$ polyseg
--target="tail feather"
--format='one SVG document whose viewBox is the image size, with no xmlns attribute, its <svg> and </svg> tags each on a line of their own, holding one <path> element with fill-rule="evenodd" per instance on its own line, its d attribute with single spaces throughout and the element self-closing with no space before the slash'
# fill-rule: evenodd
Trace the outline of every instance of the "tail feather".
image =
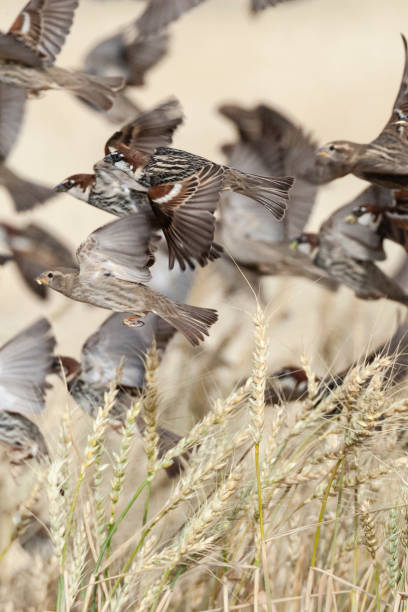
<svg viewBox="0 0 408 612">
<path fill-rule="evenodd" d="M 166 308 L 165 312 L 155 312 L 162 318 L 182 333 L 193 346 L 197 346 L 200 342 L 204 340 L 204 336 L 208 336 L 208 329 L 218 320 L 218 314 L 216 310 L 192 306 L 187 304 L 173 303 L 173 309 Z"/>
<path fill-rule="evenodd" d="M 15 209 L 19 212 L 29 210 L 36 206 L 44 203 L 56 195 L 54 190 L 44 185 L 39 184 L 23 178 L 19 176 L 7 168 L 3 166 L 0 175 L 0 182 L 5 188 L 13 201 Z"/>
<path fill-rule="evenodd" d="M 289 197 L 289 190 L 293 186 L 295 178 L 291 177 L 266 177 L 245 173 L 235 169 L 229 169 L 227 175 L 227 184 L 232 190 L 258 202 L 267 208 L 274 216 L 277 220 L 282 220 L 285 214 Z"/>
</svg>

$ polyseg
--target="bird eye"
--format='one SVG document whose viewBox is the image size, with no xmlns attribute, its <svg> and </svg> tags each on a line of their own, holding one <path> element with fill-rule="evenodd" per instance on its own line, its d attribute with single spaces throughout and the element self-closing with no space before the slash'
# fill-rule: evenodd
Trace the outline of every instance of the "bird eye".
<svg viewBox="0 0 408 612">
<path fill-rule="evenodd" d="M 54 275 L 52 274 L 54 273 L 50 272 L 47 274 L 47 278 L 50 279 L 52 279 Z"/>
<path fill-rule="evenodd" d="M 331 144 L 330 146 L 329 144 L 329 151 L 333 151 L 332 152 L 336 150 L 336 149 L 335 145 Z"/>
</svg>

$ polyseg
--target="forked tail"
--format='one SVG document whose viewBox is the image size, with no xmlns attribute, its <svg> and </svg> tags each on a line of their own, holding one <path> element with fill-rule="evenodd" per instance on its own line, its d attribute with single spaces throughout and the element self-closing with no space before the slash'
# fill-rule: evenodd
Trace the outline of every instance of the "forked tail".
<svg viewBox="0 0 408 612">
<path fill-rule="evenodd" d="M 226 186 L 230 187 L 233 191 L 254 200 L 267 208 L 274 216 L 278 220 L 282 220 L 285 214 L 289 197 L 289 190 L 293 186 L 295 178 L 291 177 L 266 177 L 245 173 L 235 169 L 228 169 L 226 176 Z"/>
</svg>

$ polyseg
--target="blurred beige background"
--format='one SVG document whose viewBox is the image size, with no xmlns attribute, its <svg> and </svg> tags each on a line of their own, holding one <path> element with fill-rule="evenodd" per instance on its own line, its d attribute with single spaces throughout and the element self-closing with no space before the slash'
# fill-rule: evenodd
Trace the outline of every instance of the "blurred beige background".
<svg viewBox="0 0 408 612">
<path fill-rule="evenodd" d="M 262 101 L 278 107 L 313 133 L 320 143 L 337 137 L 366 141 L 376 136 L 385 123 L 398 89 L 403 63 L 403 50 L 399 32 L 408 33 L 408 3 L 404 0 L 295 0 L 268 10 L 254 18 L 249 15 L 248 0 L 209 0 L 170 27 L 171 41 L 170 53 L 148 76 L 146 88 L 132 90 L 133 99 L 147 107 L 175 93 L 185 107 L 186 123 L 176 134 L 175 145 L 222 162 L 219 146 L 234 137 L 232 127 L 216 113 L 217 105 L 230 100 L 249 105 Z M 301 280 L 287 282 L 276 280 L 270 283 L 270 312 L 274 318 L 271 334 L 273 367 L 299 361 L 300 354 L 305 352 L 318 363 L 322 341 L 326 344 L 325 359 L 337 359 L 342 364 L 358 353 L 370 338 L 382 339 L 392 330 L 401 307 L 384 301 L 364 303 L 355 299 L 346 288 L 334 296 Z M 72 173 L 91 171 L 92 165 L 103 154 L 103 144 L 114 128 L 99 115 L 89 110 L 64 92 L 49 92 L 39 99 L 30 101 L 22 135 L 9 160 L 11 166 L 32 178 L 54 185 Z M 77 355 L 84 340 L 108 314 L 104 311 L 69 301 L 56 293 L 45 303 L 33 298 L 21 283 L 12 264 L 0 269 L 1 305 L 0 343 L 42 314 L 51 317 L 57 336 L 61 353 Z M 81 0 L 72 31 L 57 63 L 64 67 L 80 67 L 83 56 L 94 44 L 137 17 L 143 6 L 142 2 Z M 49 204 L 16 218 L 6 193 L 0 188 L 0 217 L 22 224 L 33 218 L 52 229 L 74 248 L 94 229 L 113 218 L 66 195 L 59 195 Z M 222 326 L 234 320 L 239 322 L 230 363 L 247 372 L 250 343 L 243 350 L 242 338 L 250 339 L 251 325 L 247 312 L 254 304 L 249 292 L 247 302 L 235 303 L 222 296 L 222 284 L 206 270 L 199 300 L 203 305 L 218 306 L 223 321 L 215 326 L 207 347 L 216 346 Z M 310 228 L 315 229 L 323 217 L 366 186 L 355 178 L 345 178 L 322 188 Z M 15 0 L 1 0 L 0 27 L 6 29 L 25 2 Z"/>
<path fill-rule="evenodd" d="M 266 11 L 254 19 L 249 16 L 248 0 L 209 0 L 170 28 L 171 42 L 170 54 L 149 75 L 147 87 L 132 92 L 134 100 L 147 107 L 175 94 L 182 100 L 187 122 L 176 134 L 175 145 L 222 162 L 219 146 L 235 137 L 231 126 L 216 113 L 216 106 L 227 101 L 250 105 L 262 101 L 278 107 L 314 134 L 319 142 L 339 138 L 369 140 L 376 136 L 387 120 L 398 89 L 403 63 L 403 51 L 399 32 L 408 33 L 408 1 L 399 0 L 295 0 Z M 270 326 L 270 369 L 298 363 L 302 354 L 306 354 L 320 374 L 326 366 L 343 367 L 371 345 L 388 337 L 405 313 L 402 308 L 384 300 L 368 303 L 357 300 L 346 288 L 332 295 L 306 281 L 274 279 L 268 282 Z M 201 275 L 191 301 L 219 308 L 220 319 L 203 347 L 191 350 L 181 336 L 175 340 L 161 368 L 164 422 L 181 434 L 199 414 L 208 409 L 208 397 L 216 392 L 227 393 L 240 377 L 247 375 L 251 366 L 253 297 L 247 288 L 240 296 L 225 298 L 222 280 L 210 265 Z M 54 185 L 72 173 L 90 172 L 93 164 L 103 154 L 103 144 L 115 128 L 64 92 L 50 92 L 40 99 L 30 101 L 21 139 L 9 158 L 10 166 L 32 178 Z M 109 313 L 75 302 L 54 293 L 46 303 L 37 300 L 24 288 L 13 265 L 0 267 L 0 345 L 40 315 L 49 316 L 57 336 L 59 352 L 78 356 L 83 341 Z M 82 57 L 94 44 L 137 17 L 143 6 L 142 2 L 81 0 L 72 31 L 57 64 L 64 67 L 80 67 Z M 50 203 L 18 218 L 5 192 L 0 188 L 0 218 L 22 224 L 34 219 L 52 229 L 74 249 L 94 229 L 113 218 L 63 194 Z M 355 178 L 344 178 L 321 189 L 310 227 L 317 230 L 320 220 L 366 186 Z M 25 496 L 21 479 L 12 479 L 7 461 L 0 473 L 0 541 L 8 541 L 5 532 L 12 530 L 10 515 Z M 57 439 L 58 421 L 68 398 L 60 383 L 53 381 L 54 388 L 48 396 L 46 411 L 37 418 L 51 448 Z M 0 27 L 6 29 L 24 4 L 24 0 L 0 0 Z M 89 430 L 89 420 L 76 409 L 74 422 L 82 440 Z M 132 463 L 135 479 L 144 468 L 141 461 Z M 166 488 L 156 491 L 157 496 L 166 496 Z M 386 264 L 391 270 L 397 259 Z M 14 574 L 16 565 L 10 564 L 10 572 Z"/>
</svg>

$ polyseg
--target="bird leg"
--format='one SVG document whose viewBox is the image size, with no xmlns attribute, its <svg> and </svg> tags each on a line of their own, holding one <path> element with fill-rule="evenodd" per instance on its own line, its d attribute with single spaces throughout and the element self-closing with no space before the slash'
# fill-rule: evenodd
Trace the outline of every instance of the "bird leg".
<svg viewBox="0 0 408 612">
<path fill-rule="evenodd" d="M 144 323 L 141 319 L 147 314 L 146 312 L 142 312 L 140 313 L 135 313 L 132 315 L 123 319 L 122 323 L 127 326 L 132 327 L 140 327 L 144 325 Z"/>
</svg>

